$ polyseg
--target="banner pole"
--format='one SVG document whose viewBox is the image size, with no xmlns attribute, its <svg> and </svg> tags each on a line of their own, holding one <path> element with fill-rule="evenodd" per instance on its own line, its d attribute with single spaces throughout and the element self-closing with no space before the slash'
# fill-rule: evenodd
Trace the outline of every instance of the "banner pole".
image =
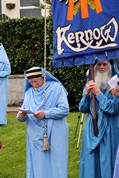
<svg viewBox="0 0 119 178">
<path fill-rule="evenodd" d="M 96 99 L 94 94 L 92 94 L 93 106 L 93 121 L 92 119 L 93 123 L 94 135 L 97 136 L 98 134 L 98 130 L 97 121 L 97 117 L 96 104 Z M 91 67 L 91 75 L 93 82 L 94 80 L 94 64 L 92 64 Z"/>
</svg>

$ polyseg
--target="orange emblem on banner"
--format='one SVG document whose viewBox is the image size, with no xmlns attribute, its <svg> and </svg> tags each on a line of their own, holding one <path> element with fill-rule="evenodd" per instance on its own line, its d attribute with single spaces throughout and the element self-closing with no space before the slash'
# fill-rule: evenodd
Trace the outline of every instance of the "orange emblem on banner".
<svg viewBox="0 0 119 178">
<path fill-rule="evenodd" d="M 88 7 L 89 3 L 93 5 L 95 8 L 92 9 L 96 9 L 97 14 L 98 13 L 101 13 L 103 10 L 102 5 L 100 1 L 101 0 L 89 0 L 91 1 L 87 0 L 67 0 L 68 7 L 67 16 L 67 20 L 73 20 L 74 13 L 75 14 L 77 13 L 77 9 L 79 9 L 80 7 L 81 11 L 81 17 L 84 19 L 89 17 Z"/>
</svg>

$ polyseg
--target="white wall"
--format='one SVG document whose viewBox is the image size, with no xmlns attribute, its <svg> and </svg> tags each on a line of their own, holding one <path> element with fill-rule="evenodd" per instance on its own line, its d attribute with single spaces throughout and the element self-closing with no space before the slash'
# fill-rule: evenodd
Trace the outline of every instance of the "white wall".
<svg viewBox="0 0 119 178">
<path fill-rule="evenodd" d="M 1 0 L 1 5 L 2 11 L 1 13 L 6 15 L 10 18 L 14 19 L 15 18 L 20 18 L 20 10 L 26 9 L 27 11 L 27 9 L 31 9 L 32 12 L 32 9 L 38 9 L 38 7 L 34 6 L 21 6 L 20 8 L 20 0 Z M 8 9 L 6 6 L 7 3 L 15 3 L 15 8 L 13 9 Z M 51 7 L 48 3 L 46 6 L 46 16 L 49 16 L 49 14 L 51 10 Z M 41 9 L 41 16 L 45 16 L 45 10 L 43 9 Z M 44 0 L 39 0 L 41 5 L 45 5 Z"/>
<path fill-rule="evenodd" d="M 9 81 L 8 96 L 8 105 L 11 106 L 19 106 L 22 101 L 23 97 L 24 85 L 24 75 L 10 75 L 9 77 Z"/>
<path fill-rule="evenodd" d="M 51 11 L 51 5 L 50 4 L 46 4 L 46 12 L 45 12 L 45 9 L 41 9 L 41 15 L 44 17 L 45 15 L 48 17 Z M 40 0 L 40 3 L 42 7 L 43 4 L 44 8 L 45 8 L 45 1 L 44 0 Z M 46 14 L 45 13 L 46 13 Z"/>
<path fill-rule="evenodd" d="M 20 18 L 20 0 L 1 0 L 2 10 L 2 14 L 4 14 L 11 18 Z M 15 3 L 15 8 L 13 9 L 8 9 L 6 6 L 7 3 Z"/>
</svg>

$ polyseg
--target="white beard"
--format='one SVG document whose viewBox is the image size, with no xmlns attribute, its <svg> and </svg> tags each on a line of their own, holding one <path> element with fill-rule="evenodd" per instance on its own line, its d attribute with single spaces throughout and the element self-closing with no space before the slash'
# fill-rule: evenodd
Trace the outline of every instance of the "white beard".
<svg viewBox="0 0 119 178">
<path fill-rule="evenodd" d="M 95 72 L 95 81 L 96 85 L 101 89 L 105 89 L 103 90 L 108 89 L 108 81 L 111 79 L 112 73 L 111 71 L 100 73 L 102 72 L 96 71 Z"/>
</svg>

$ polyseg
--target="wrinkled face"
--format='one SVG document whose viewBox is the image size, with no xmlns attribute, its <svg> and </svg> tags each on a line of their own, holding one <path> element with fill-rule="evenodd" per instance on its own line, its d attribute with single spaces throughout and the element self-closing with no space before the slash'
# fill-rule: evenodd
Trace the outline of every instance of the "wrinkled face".
<svg viewBox="0 0 119 178">
<path fill-rule="evenodd" d="M 105 72 L 111 71 L 110 70 L 110 63 L 108 61 L 104 61 L 102 62 L 98 62 L 96 66 L 96 70 L 102 73 Z"/>
<path fill-rule="evenodd" d="M 36 78 L 30 79 L 29 80 L 30 85 L 31 84 L 33 88 L 37 89 L 43 85 L 44 81 L 45 80 L 41 77 Z"/>
</svg>

